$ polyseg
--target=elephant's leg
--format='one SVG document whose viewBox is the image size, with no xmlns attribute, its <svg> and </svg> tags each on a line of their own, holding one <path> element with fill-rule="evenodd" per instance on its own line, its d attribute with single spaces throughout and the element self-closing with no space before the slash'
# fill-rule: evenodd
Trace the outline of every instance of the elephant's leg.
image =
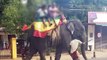
<svg viewBox="0 0 107 60">
<path fill-rule="evenodd" d="M 81 50 L 82 56 L 83 56 L 85 60 L 87 60 L 87 58 L 85 52 L 85 44 L 81 44 Z"/>
<path fill-rule="evenodd" d="M 21 51 L 22 56 L 22 60 L 24 60 L 26 58 L 26 54 L 28 50 L 27 49 L 26 47 L 23 47 Z"/>
<path fill-rule="evenodd" d="M 31 60 L 34 54 L 38 52 L 37 51 L 36 49 L 29 49 L 27 53 L 26 52 L 26 56 L 24 60 Z"/>
<path fill-rule="evenodd" d="M 86 54 L 85 51 L 85 44 L 86 46 L 85 42 L 86 38 L 86 33 L 82 33 L 84 34 L 81 36 L 82 45 L 81 43 L 81 50 L 82 56 L 83 56 L 85 60 L 87 60 Z"/>
<path fill-rule="evenodd" d="M 45 55 L 45 50 L 39 50 L 40 58 L 40 60 L 46 60 Z"/>
<path fill-rule="evenodd" d="M 62 47 L 61 46 L 57 46 L 56 48 L 55 59 L 56 60 L 60 60 L 61 55 L 62 51 Z"/>
</svg>

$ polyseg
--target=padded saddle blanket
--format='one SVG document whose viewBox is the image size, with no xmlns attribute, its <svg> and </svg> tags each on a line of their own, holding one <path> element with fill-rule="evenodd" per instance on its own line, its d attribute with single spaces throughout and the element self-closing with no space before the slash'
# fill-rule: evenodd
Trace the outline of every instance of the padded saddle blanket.
<svg viewBox="0 0 107 60">
<path fill-rule="evenodd" d="M 34 26 L 34 32 L 33 32 L 33 35 L 35 37 L 45 38 L 47 36 L 47 33 L 51 30 L 54 29 L 56 26 L 55 26 L 55 23 L 57 24 L 57 26 L 61 25 L 63 23 L 60 21 L 60 19 L 55 19 L 55 23 L 54 22 L 52 19 L 51 22 L 53 24 L 50 26 L 50 24 L 47 21 L 45 22 L 46 26 L 44 26 L 43 22 L 41 20 L 40 21 L 35 21 L 35 22 L 33 22 L 30 26 L 32 26 L 33 25 Z M 29 28 L 27 28 L 24 30 L 24 27 L 22 28 L 22 31 L 25 31 L 26 30 L 29 29 Z M 31 27 L 30 28 L 31 28 Z"/>
</svg>

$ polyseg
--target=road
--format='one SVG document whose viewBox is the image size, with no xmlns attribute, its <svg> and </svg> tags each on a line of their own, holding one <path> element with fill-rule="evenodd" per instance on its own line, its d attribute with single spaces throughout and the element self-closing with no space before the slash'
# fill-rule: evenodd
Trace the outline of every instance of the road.
<svg viewBox="0 0 107 60">
<path fill-rule="evenodd" d="M 87 51 L 86 54 L 88 58 L 88 60 L 107 60 L 107 50 L 104 50 L 100 51 L 96 51 L 95 54 L 96 57 L 93 58 L 93 52 Z M 72 59 L 67 53 L 63 53 L 61 57 L 61 60 L 72 60 Z M 18 59 L 8 59 L 10 58 L 6 59 L 7 58 L 3 59 L 0 59 L 1 60 L 22 60 L 21 57 L 16 58 Z M 35 56 L 31 59 L 34 60 L 39 60 L 39 56 Z M 54 60 L 54 53 L 52 53 L 52 60 Z M 82 56 L 80 54 L 80 60 L 84 60 Z M 46 60 L 50 60 L 48 55 L 47 57 L 46 55 Z"/>
</svg>

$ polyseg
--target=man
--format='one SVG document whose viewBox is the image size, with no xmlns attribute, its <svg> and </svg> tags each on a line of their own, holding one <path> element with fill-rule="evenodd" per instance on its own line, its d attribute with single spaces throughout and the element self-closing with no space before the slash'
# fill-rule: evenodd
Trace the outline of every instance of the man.
<svg viewBox="0 0 107 60">
<path fill-rule="evenodd" d="M 59 16 L 59 9 L 54 2 L 53 4 L 49 6 L 48 11 L 51 18 L 55 18 Z"/>
<path fill-rule="evenodd" d="M 37 15 L 37 19 L 41 19 L 44 25 L 46 26 L 45 22 L 47 18 L 48 12 L 46 5 L 42 5 L 37 11 L 38 17 Z"/>
<path fill-rule="evenodd" d="M 79 52 L 77 51 L 79 44 L 83 44 L 82 43 L 80 40 L 76 39 L 75 39 L 71 41 L 70 44 L 71 50 L 70 48 L 70 53 L 72 57 L 73 60 L 79 60 Z"/>
<path fill-rule="evenodd" d="M 55 25 L 57 26 L 56 21 L 55 23 L 55 18 L 57 18 L 60 14 L 59 8 L 57 7 L 55 3 L 54 3 L 48 7 L 49 18 L 51 18 L 48 20 L 53 19 Z"/>
</svg>

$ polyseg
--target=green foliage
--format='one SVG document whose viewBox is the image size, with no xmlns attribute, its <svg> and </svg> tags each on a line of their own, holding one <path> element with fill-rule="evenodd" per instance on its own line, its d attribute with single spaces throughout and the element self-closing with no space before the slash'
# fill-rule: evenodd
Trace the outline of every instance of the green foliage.
<svg viewBox="0 0 107 60">
<path fill-rule="evenodd" d="M 2 23 L 1 20 L 3 16 L 3 13 L 2 13 L 5 7 L 5 5 L 9 3 L 9 0 L 0 0 L 0 24 Z M 1 26 L 2 25 L 0 25 L 0 26 Z"/>
<path fill-rule="evenodd" d="M 39 6 L 40 6 L 45 3 L 46 4 L 50 4 L 52 2 L 56 2 L 57 4 L 64 13 L 67 16 L 65 17 L 70 17 L 71 19 L 73 18 L 77 18 L 81 20 L 82 21 L 87 21 L 87 12 L 90 11 L 102 11 L 102 7 L 105 6 L 107 6 L 107 0 L 28 0 L 28 3 L 26 5 L 22 5 L 21 0 L 0 0 L 0 26 L 6 27 L 6 31 L 10 33 L 15 33 L 20 32 L 20 31 L 22 27 L 25 23 L 29 25 L 30 24 L 35 20 L 35 13 Z"/>
<path fill-rule="evenodd" d="M 16 34 L 16 33 L 20 33 L 21 29 L 24 24 L 26 24 L 30 25 L 35 19 L 35 14 L 37 7 L 41 5 L 42 3 L 43 5 L 43 0 L 28 0 L 28 3 L 25 5 L 24 6 L 21 2 L 21 0 L 0 0 L 0 15 L 3 15 L 1 16 L 0 17 L 0 26 L 5 27 L 6 28 L 6 32 Z"/>
<path fill-rule="evenodd" d="M 87 21 L 87 12 L 90 11 L 102 11 L 102 7 L 105 6 L 107 6 L 107 0 L 54 0 L 60 8 L 68 18 L 72 19 L 73 18 L 77 18 L 81 20 L 82 21 Z"/>
<path fill-rule="evenodd" d="M 107 0 L 98 0 L 97 4 L 98 2 L 99 4 L 99 5 L 103 6 L 107 6 Z"/>
<path fill-rule="evenodd" d="M 18 0 L 10 0 L 9 3 L 10 4 L 6 4 L 3 12 L 3 19 L 1 20 L 2 24 L 1 25 L 5 27 L 7 32 L 11 33 L 15 33 L 17 29 L 19 21 L 21 20 L 19 19 L 20 13 L 20 1 Z"/>
<path fill-rule="evenodd" d="M 1 2 L 0 6 L 1 10 L 0 8 L 0 15 L 3 15 L 1 16 L 0 17 L 0 26 L 1 26 L 6 28 L 6 32 L 16 34 L 16 33 L 20 33 L 21 29 L 24 24 L 26 24 L 30 25 L 35 19 L 35 14 L 36 10 L 39 6 L 45 2 L 46 3 L 48 3 L 44 1 L 46 0 L 28 0 L 28 3 L 25 5 L 24 6 L 21 2 L 21 0 L 0 0 L 0 4 Z"/>
<path fill-rule="evenodd" d="M 86 8 L 83 7 L 84 1 L 85 0 L 55 0 L 55 1 L 62 11 L 63 11 L 67 18 L 71 19 L 76 18 L 80 19 L 81 21 L 85 21 L 87 17 L 85 16 L 87 16 L 86 13 L 87 15 Z"/>
</svg>

